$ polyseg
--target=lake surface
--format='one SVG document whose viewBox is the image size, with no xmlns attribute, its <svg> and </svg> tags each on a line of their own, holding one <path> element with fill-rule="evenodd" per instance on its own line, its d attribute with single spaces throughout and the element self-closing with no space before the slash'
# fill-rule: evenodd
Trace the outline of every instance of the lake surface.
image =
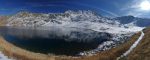
<svg viewBox="0 0 150 60">
<path fill-rule="evenodd" d="M 71 28 L 58 28 L 50 27 L 42 28 L 44 27 L 36 28 L 30 28 L 12 27 L 0 27 L 0 35 L 4 37 L 7 41 L 19 47 L 33 52 L 39 53 L 50 54 L 61 55 L 78 56 L 79 53 L 84 51 L 88 51 L 94 49 L 95 49 L 99 46 L 98 45 L 105 41 L 109 40 L 111 37 L 111 35 L 107 33 L 99 32 L 94 31 L 85 29 Z"/>
</svg>

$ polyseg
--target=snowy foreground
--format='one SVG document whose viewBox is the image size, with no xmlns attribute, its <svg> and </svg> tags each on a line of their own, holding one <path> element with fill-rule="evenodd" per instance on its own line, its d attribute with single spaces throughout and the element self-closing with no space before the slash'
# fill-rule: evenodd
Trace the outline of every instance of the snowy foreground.
<svg viewBox="0 0 150 60">
<path fill-rule="evenodd" d="M 117 60 L 121 59 L 119 58 L 126 56 L 137 46 L 144 36 L 143 30 L 142 32 L 141 30 L 141 35 L 135 43 L 131 46 L 129 50 L 128 50 L 122 55 L 121 56 L 121 57 L 118 57 Z"/>
<path fill-rule="evenodd" d="M 10 59 L 1 52 L 0 53 L 0 60 L 13 60 L 15 59 Z"/>
</svg>

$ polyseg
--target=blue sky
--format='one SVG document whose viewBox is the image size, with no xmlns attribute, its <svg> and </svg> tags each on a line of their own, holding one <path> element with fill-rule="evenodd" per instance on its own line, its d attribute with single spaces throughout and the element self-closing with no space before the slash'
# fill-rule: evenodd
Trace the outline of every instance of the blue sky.
<svg viewBox="0 0 150 60">
<path fill-rule="evenodd" d="M 148 0 L 0 0 L 0 15 L 11 15 L 23 10 L 23 11 L 27 11 L 41 13 L 58 13 L 63 12 L 69 10 L 76 10 L 74 11 L 81 10 L 91 10 L 96 12 L 102 15 L 107 16 L 113 17 L 120 16 L 131 15 L 140 17 L 144 17 L 149 18 L 150 14 L 149 10 L 143 10 L 139 8 L 141 7 L 137 6 L 142 3 L 140 2 L 146 1 L 150 1 Z"/>
</svg>

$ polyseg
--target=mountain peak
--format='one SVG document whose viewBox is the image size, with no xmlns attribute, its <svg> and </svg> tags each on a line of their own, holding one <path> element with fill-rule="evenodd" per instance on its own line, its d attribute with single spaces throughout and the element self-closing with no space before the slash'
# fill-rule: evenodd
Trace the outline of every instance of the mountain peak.
<svg viewBox="0 0 150 60">
<path fill-rule="evenodd" d="M 132 15 L 127 15 L 129 16 L 125 16 L 128 17 L 135 17 Z"/>
<path fill-rule="evenodd" d="M 116 17 L 117 18 L 131 18 L 129 19 L 133 18 L 132 19 L 136 17 L 133 17 L 135 16 L 130 15 L 126 16 Z"/>
</svg>

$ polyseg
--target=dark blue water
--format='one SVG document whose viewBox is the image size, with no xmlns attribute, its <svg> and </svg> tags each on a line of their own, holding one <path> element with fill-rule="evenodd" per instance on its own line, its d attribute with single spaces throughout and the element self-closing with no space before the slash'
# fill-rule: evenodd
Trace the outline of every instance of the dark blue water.
<svg viewBox="0 0 150 60">
<path fill-rule="evenodd" d="M 2 36 L 9 42 L 19 47 L 33 52 L 40 53 L 48 54 L 63 55 L 78 56 L 78 53 L 85 51 L 92 50 L 92 49 L 96 49 L 98 46 L 100 44 L 105 41 L 109 40 L 111 37 L 111 35 L 107 33 L 96 32 L 91 30 L 80 29 L 74 28 L 52 28 L 45 30 L 41 29 L 37 29 L 33 28 L 32 29 L 28 28 L 20 28 L 0 27 L 0 32 L 1 36 Z"/>
</svg>

